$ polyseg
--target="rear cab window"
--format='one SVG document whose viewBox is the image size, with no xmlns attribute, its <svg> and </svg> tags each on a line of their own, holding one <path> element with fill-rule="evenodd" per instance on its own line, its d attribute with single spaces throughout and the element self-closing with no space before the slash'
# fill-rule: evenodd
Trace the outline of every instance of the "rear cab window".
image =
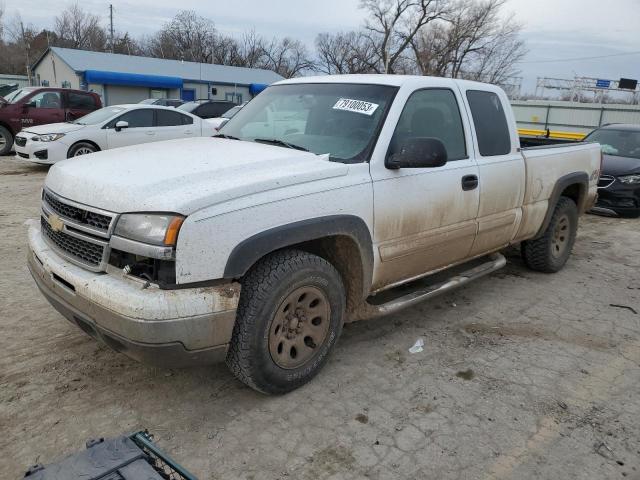
<svg viewBox="0 0 640 480">
<path fill-rule="evenodd" d="M 477 138 L 480 155 L 484 157 L 493 156 L 506 155 L 511 152 L 511 140 L 510 131 L 500 97 L 494 92 L 475 90 L 470 90 L 466 92 L 467 99 L 470 107 Z"/>
</svg>

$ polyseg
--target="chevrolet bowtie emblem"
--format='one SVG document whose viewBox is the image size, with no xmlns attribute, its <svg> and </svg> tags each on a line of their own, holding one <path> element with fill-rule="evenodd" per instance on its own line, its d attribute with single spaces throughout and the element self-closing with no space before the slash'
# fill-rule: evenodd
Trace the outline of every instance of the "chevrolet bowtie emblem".
<svg viewBox="0 0 640 480">
<path fill-rule="evenodd" d="M 62 220 L 58 215 L 54 214 L 50 214 L 48 217 L 48 222 L 54 232 L 59 232 L 63 230 L 64 224 Z"/>
</svg>

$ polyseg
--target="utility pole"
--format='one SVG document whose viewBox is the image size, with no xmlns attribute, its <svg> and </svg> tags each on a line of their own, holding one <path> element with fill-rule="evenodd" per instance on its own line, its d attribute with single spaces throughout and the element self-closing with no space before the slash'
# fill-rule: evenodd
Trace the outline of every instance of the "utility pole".
<svg viewBox="0 0 640 480">
<path fill-rule="evenodd" d="M 110 37 L 111 53 L 114 53 L 114 34 L 113 13 L 113 5 L 111 4 L 109 5 L 110 15 Z"/>
</svg>

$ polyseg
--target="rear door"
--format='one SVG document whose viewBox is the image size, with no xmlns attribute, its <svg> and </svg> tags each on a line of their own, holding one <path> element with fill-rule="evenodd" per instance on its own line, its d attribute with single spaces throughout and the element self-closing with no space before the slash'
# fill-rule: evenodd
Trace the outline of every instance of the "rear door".
<svg viewBox="0 0 640 480">
<path fill-rule="evenodd" d="M 156 109 L 155 112 L 156 118 L 155 122 L 156 128 L 156 137 L 154 141 L 168 140 L 198 136 L 200 132 L 196 132 L 196 125 L 194 125 L 192 117 L 182 114 L 175 110 Z"/>
<path fill-rule="evenodd" d="M 65 108 L 66 106 L 65 114 L 66 120 L 69 121 L 79 118 L 97 109 L 96 101 L 95 97 L 89 94 L 80 92 L 65 92 Z"/>
<path fill-rule="evenodd" d="M 110 122 L 106 127 L 107 133 L 107 142 L 108 148 L 115 148 L 151 142 L 156 140 L 156 129 L 154 125 L 154 109 L 145 108 L 141 108 L 126 112 Z M 115 126 L 118 121 L 124 121 L 128 123 L 128 127 L 118 131 Z"/>
<path fill-rule="evenodd" d="M 429 87 L 407 92 L 400 90 L 395 103 L 406 99 L 385 156 L 402 149 L 408 138 L 427 137 L 440 139 L 447 150 L 448 160 L 444 166 L 431 168 L 404 168 L 393 170 L 385 167 L 384 158 L 374 158 L 370 164 L 374 193 L 374 241 L 377 247 L 380 261 L 374 276 L 373 289 L 381 289 L 462 260 L 468 256 L 476 235 L 479 194 L 472 181 L 478 178 L 478 167 L 473 157 L 473 144 L 469 126 L 461 112 L 462 100 L 459 90 L 452 87 L 451 81 L 444 79 L 429 79 Z"/>
<path fill-rule="evenodd" d="M 515 128 L 515 122 L 507 97 L 500 88 L 484 85 L 481 90 L 475 85 L 460 82 L 460 86 L 473 128 L 473 138 L 479 172 L 479 187 L 480 199 L 478 217 L 478 234 L 470 255 L 477 255 L 506 246 L 515 235 L 522 218 L 522 207 L 525 185 L 525 166 Z"/>
</svg>

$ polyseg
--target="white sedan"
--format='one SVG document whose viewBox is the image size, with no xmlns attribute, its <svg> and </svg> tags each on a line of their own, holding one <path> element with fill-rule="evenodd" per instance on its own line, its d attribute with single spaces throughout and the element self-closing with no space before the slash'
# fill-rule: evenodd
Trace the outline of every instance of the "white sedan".
<svg viewBox="0 0 640 480">
<path fill-rule="evenodd" d="M 15 150 L 18 157 L 35 163 L 52 164 L 67 158 L 93 153 L 97 151 L 157 141 L 214 135 L 216 132 L 212 126 L 198 117 L 187 112 L 182 112 L 170 107 L 140 104 L 119 105 L 102 108 L 71 122 L 50 124 L 25 128 L 15 136 Z"/>
</svg>

